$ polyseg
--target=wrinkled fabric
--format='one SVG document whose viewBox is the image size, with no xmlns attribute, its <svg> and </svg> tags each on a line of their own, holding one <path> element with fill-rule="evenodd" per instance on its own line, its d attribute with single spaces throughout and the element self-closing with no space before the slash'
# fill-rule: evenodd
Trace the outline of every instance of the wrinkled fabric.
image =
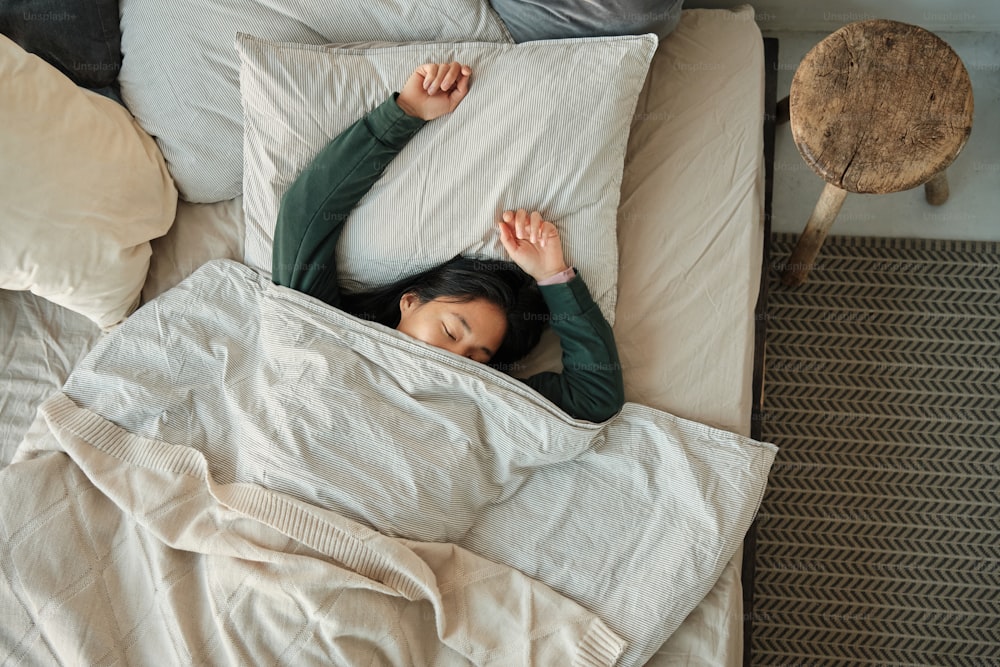
<svg viewBox="0 0 1000 667">
<path fill-rule="evenodd" d="M 620 664 L 640 664 L 650 657 L 711 588 L 739 546 L 759 504 L 776 448 L 629 402 L 613 420 L 600 424 L 573 420 L 539 394 L 502 373 L 381 326 L 356 319 L 299 292 L 278 286 L 235 261 L 215 260 L 139 311 L 97 345 L 66 382 L 64 393 L 72 402 L 132 435 L 188 449 L 204 457 L 209 475 L 219 484 L 250 484 L 341 515 L 392 538 L 451 543 L 536 579 L 592 612 L 628 643 Z M 28 460 L 32 448 L 60 448 L 49 438 L 22 445 L 17 459 Z"/>
</svg>

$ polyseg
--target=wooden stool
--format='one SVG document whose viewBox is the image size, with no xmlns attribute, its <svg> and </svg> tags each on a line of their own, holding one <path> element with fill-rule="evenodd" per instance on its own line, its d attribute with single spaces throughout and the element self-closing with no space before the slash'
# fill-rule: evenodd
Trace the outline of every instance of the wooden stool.
<svg viewBox="0 0 1000 667">
<path fill-rule="evenodd" d="M 803 158 L 827 183 L 782 274 L 782 283 L 791 286 L 803 283 L 848 192 L 880 194 L 902 191 L 924 184 L 927 201 L 933 205 L 943 204 L 949 196 L 945 171 L 963 148 L 971 132 L 973 109 L 972 89 L 966 68 L 952 49 L 937 36 L 917 26 L 881 19 L 851 23 L 836 31 L 812 48 L 795 71 L 788 99 L 788 112 L 794 142 Z"/>
</svg>

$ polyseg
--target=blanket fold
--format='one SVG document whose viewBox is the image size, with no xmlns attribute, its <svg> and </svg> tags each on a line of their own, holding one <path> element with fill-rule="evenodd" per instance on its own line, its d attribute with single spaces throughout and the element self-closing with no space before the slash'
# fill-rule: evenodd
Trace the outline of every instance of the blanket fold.
<svg viewBox="0 0 1000 667">
<path fill-rule="evenodd" d="M 435 664 L 441 654 L 480 664 L 571 664 L 574 659 L 636 666 L 648 660 L 711 588 L 742 542 L 761 499 L 776 448 L 632 403 L 601 425 L 574 420 L 524 384 L 489 368 L 345 314 L 303 294 L 271 284 L 243 265 L 219 259 L 138 311 L 99 343 L 46 406 L 47 432 L 22 443 L 18 465 L 49 459 L 49 449 L 66 451 L 99 489 L 172 549 L 194 554 L 205 534 L 236 564 L 240 584 L 212 602 L 231 610 L 261 574 L 277 567 L 296 584 L 295 596 L 277 586 L 257 613 L 294 617 L 300 589 L 312 591 L 327 576 L 381 600 L 353 611 L 350 622 L 382 637 L 377 617 L 404 618 L 434 616 L 428 646 L 403 631 L 408 658 L 390 664 Z M 172 533 L 151 518 L 182 510 L 197 487 L 197 497 L 216 508 Z M 495 644 L 474 619 L 490 618 L 499 613 L 498 630 L 523 640 Z M 323 653 L 312 631 L 290 622 L 298 651 Z M 147 507 L 144 495 L 153 487 L 177 490 L 171 502 Z M 230 652 L 238 649 L 207 635 L 197 649 Z M 560 647 L 560 658 L 533 657 L 542 645 Z M 338 615 L 334 598 L 320 596 L 322 614 Z M 401 603 L 405 611 L 386 615 L 376 610 Z M 485 590 L 469 588 L 481 574 Z M 392 567 L 368 558 L 380 553 Z M 269 641 L 282 645 L 277 629 Z M 210 563 L 222 555 L 202 554 Z"/>
<path fill-rule="evenodd" d="M 46 401 L 40 410 L 67 456 L 49 452 L 0 470 L 0 491 L 6 498 L 26 498 L 2 512 L 4 587 L 3 657 L 35 663 L 95 664 L 116 653 L 126 664 L 157 664 L 170 655 L 178 664 L 359 664 L 432 665 L 614 664 L 625 645 L 599 618 L 535 580 L 453 545 L 392 539 L 338 515 L 255 485 L 214 483 L 199 451 L 136 436 L 79 407 L 60 392 Z M 35 551 L 38 541 L 62 547 L 54 554 Z M 45 486 L 51 493 L 30 493 Z M 74 564 L 61 549 L 75 554 Z"/>
</svg>

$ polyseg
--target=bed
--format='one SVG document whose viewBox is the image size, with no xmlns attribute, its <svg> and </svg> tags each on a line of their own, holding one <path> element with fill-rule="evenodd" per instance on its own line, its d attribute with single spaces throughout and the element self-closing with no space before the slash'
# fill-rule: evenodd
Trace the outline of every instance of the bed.
<svg viewBox="0 0 1000 667">
<path fill-rule="evenodd" d="M 356 591 L 361 570 L 356 553 L 345 554 L 342 536 L 346 534 L 379 555 L 378 575 L 363 571 L 382 586 L 407 579 L 413 588 L 396 584 L 396 597 L 409 595 L 409 606 L 397 611 L 400 619 L 412 618 L 412 629 L 401 631 L 407 646 L 436 628 L 439 653 L 406 653 L 397 645 L 372 660 L 400 665 L 421 655 L 430 664 L 570 664 L 566 647 L 573 647 L 575 664 L 734 665 L 743 662 L 745 617 L 740 544 L 755 513 L 775 448 L 751 439 L 753 407 L 759 400 L 761 319 L 755 315 L 761 298 L 761 273 L 765 258 L 765 169 L 763 120 L 765 116 L 765 64 L 763 43 L 750 6 L 732 10 L 685 10 L 659 40 L 646 40 L 650 58 L 641 71 L 636 97 L 621 102 L 630 108 L 623 137 L 623 167 L 610 201 L 617 213 L 617 224 L 611 227 L 614 275 L 609 287 L 597 289 L 611 315 L 624 371 L 628 415 L 613 427 L 629 434 L 623 449 L 606 453 L 643 455 L 675 467 L 678 490 L 660 489 L 667 477 L 662 469 L 642 483 L 662 494 L 683 494 L 684 468 L 697 458 L 705 468 L 690 472 L 693 493 L 728 499 L 733 507 L 712 515 L 724 537 L 710 543 L 728 557 L 707 567 L 681 561 L 676 568 L 692 570 L 687 579 L 647 579 L 624 570 L 657 569 L 648 563 L 616 568 L 593 555 L 578 559 L 585 579 L 588 571 L 603 573 L 605 581 L 580 582 L 580 574 L 565 573 L 555 561 L 566 556 L 554 545 L 548 558 L 525 558 L 521 552 L 544 553 L 547 539 L 559 530 L 538 517 L 538 534 L 495 514 L 501 506 L 510 514 L 530 514 L 546 496 L 548 487 L 623 484 L 622 479 L 588 469 L 621 458 L 587 460 L 588 452 L 604 453 L 606 428 L 551 416 L 551 407 L 489 374 L 480 378 L 496 401 L 478 416 L 491 440 L 498 438 L 491 429 L 531 432 L 542 424 L 543 443 L 527 463 L 522 450 L 492 452 L 489 464 L 461 462 L 463 472 L 497 488 L 476 519 L 449 529 L 446 505 L 441 506 L 441 522 L 410 531 L 407 522 L 364 497 L 334 498 L 315 485 L 307 492 L 288 479 L 279 482 L 274 459 L 256 463 L 237 442 L 218 448 L 219 461 L 178 452 L 188 438 L 166 418 L 174 416 L 175 387 L 162 388 L 176 364 L 204 355 L 205 368 L 218 368 L 218 377 L 226 376 L 240 342 L 261 355 L 251 365 L 285 369 L 292 358 L 300 375 L 314 364 L 327 369 L 361 362 L 339 357 L 303 361 L 293 352 L 271 353 L 280 345 L 268 323 L 277 321 L 300 332 L 301 340 L 350 339 L 355 349 L 371 349 L 360 368 L 385 353 L 388 364 L 403 364 L 403 359 L 425 353 L 382 331 L 371 341 L 364 325 L 326 312 L 311 300 L 277 290 L 266 279 L 267 230 L 260 227 L 268 209 L 266 198 L 247 203 L 247 193 L 217 185 L 198 172 L 200 162 L 227 152 L 217 172 L 235 172 L 238 185 L 247 187 L 241 159 L 232 164 L 232 154 L 243 157 L 243 142 L 253 129 L 239 128 L 236 151 L 226 151 L 223 142 L 206 147 L 204 137 L 168 142 L 169 126 L 193 122 L 179 111 L 143 119 L 148 108 L 162 107 L 164 91 L 155 89 L 156 81 L 143 80 L 135 66 L 134 45 L 158 31 L 160 16 L 136 16 L 144 3 L 122 2 L 122 47 L 126 57 L 120 91 L 142 130 L 158 140 L 166 166 L 181 194 L 161 186 L 165 202 L 158 213 L 169 220 L 149 223 L 149 243 L 140 290 L 126 316 L 111 314 L 103 322 L 27 287 L 0 291 L 0 336 L 3 340 L 0 383 L 0 458 L 5 506 L 24 509 L 3 518 L 5 550 L 4 561 L 30 562 L 34 552 L 39 569 L 66 570 L 81 539 L 75 528 L 40 529 L 69 494 L 83 503 L 64 518 L 66 525 L 95 521 L 91 531 L 108 531 L 102 535 L 123 549 L 87 555 L 89 571 L 97 571 L 132 549 L 145 555 L 128 555 L 150 564 L 150 538 L 121 538 L 121 524 L 102 526 L 85 509 L 103 513 L 104 501 L 116 506 L 174 549 L 171 558 L 200 549 L 187 542 L 196 529 L 176 530 L 176 525 L 160 523 L 167 507 L 183 506 L 200 492 L 206 505 L 197 516 L 210 516 L 233 531 L 230 537 L 216 527 L 202 537 L 232 559 L 232 583 L 219 574 L 204 586 L 213 603 L 226 609 L 226 627 L 243 624 L 229 645 L 210 634 L 214 622 L 204 619 L 195 632 L 199 654 L 178 638 L 188 632 L 178 619 L 164 619 L 162 608 L 189 609 L 204 602 L 193 602 L 195 594 L 163 593 L 166 581 L 189 581 L 177 574 L 182 561 L 163 560 L 158 574 L 143 582 L 121 580 L 167 598 L 166 606 L 153 611 L 107 598 L 126 594 L 109 583 L 93 598 L 79 594 L 94 584 L 82 575 L 67 575 L 66 582 L 39 584 L 32 590 L 31 567 L 6 565 L 5 595 L 18 603 L 4 606 L 4 657 L 32 661 L 117 658 L 141 662 L 144 641 L 151 646 L 187 646 L 189 652 L 178 652 L 172 659 L 183 662 L 199 657 L 214 663 L 272 660 L 304 664 L 352 654 L 325 652 L 308 642 L 317 607 L 336 619 L 335 604 L 318 592 L 307 602 L 289 600 L 274 582 L 296 571 L 297 592 L 311 588 L 305 580 L 330 576 L 323 558 L 307 559 L 335 542 L 333 559 L 355 568 L 342 576 L 342 590 Z M 601 508 L 602 516 L 620 515 L 626 522 L 613 529 L 639 535 L 643 555 L 667 553 L 661 541 L 705 530 L 701 523 L 659 530 L 660 514 L 629 507 Z M 388 49 L 386 36 L 357 29 L 356 39 L 325 39 L 323 17 L 295 16 L 296 20 L 309 26 L 306 53 L 294 50 L 293 57 L 327 57 L 318 45 L 333 41 L 358 43 L 348 55 L 367 54 L 370 49 Z M 349 633 L 377 644 L 376 634 L 394 634 L 371 618 L 388 608 L 385 601 L 342 595 L 346 611 L 339 616 L 358 621 Z M 485 4 L 461 22 L 450 20 L 453 42 L 464 38 L 462 31 L 474 30 L 477 40 L 509 44 L 514 41 L 499 18 Z M 200 406 L 248 380 L 207 380 L 198 375 L 185 385 L 189 400 Z M 267 52 L 254 66 L 269 67 L 282 55 L 277 46 L 292 41 L 277 28 L 267 35 L 267 17 L 248 20 Z M 664 458 L 665 452 L 645 449 L 647 440 L 653 442 L 653 423 L 657 432 L 676 429 L 688 449 L 676 459 Z M 445 366 L 436 386 L 459 386 L 461 366 L 453 367 L 432 356 L 414 375 L 432 376 Z M 211 415 L 220 422 L 200 435 L 205 442 L 226 439 L 226 419 L 254 412 L 251 408 L 224 406 Z M 255 498 L 269 508 L 265 519 L 260 503 L 247 510 L 274 533 L 258 527 L 244 530 L 233 517 L 218 512 L 250 507 Z M 589 267 L 607 263 L 607 243 L 590 250 L 582 238 L 572 251 Z M 71 489 L 69 478 L 78 483 L 85 476 L 88 491 L 32 491 L 31 480 L 59 479 L 60 488 Z M 355 394 L 367 396 L 387 383 L 404 388 L 421 379 L 394 375 L 355 389 Z M 537 421 L 518 425 L 516 415 L 503 412 L 506 402 L 525 399 Z M 293 129 L 271 162 L 254 169 L 280 171 L 276 164 L 304 132 Z M 549 346 L 530 359 L 528 370 L 558 361 L 557 349 Z M 108 622 L 81 621 L 90 605 L 108 604 Z M 649 598 L 676 592 L 676 601 L 646 605 L 646 592 L 615 590 L 649 585 Z M 577 534 L 572 549 L 610 549 L 606 543 Z M 301 415 L 284 411 L 259 418 L 262 433 L 269 419 L 292 423 Z M 257 549 L 283 550 L 287 539 L 299 540 L 290 552 L 269 561 Z M 290 402 L 296 400 L 295 386 L 269 375 L 272 388 L 281 387 Z M 358 238 L 350 242 L 361 248 L 373 238 L 360 217 Z M 587 443 L 580 451 L 555 453 L 555 442 Z M 253 596 L 245 597 L 246 580 L 271 581 Z M 156 387 L 170 397 L 156 410 L 143 405 L 160 405 L 147 395 Z M 147 507 L 140 489 L 163 494 L 156 507 Z M 417 392 L 407 390 L 377 399 L 395 404 Z M 223 136 L 224 114 L 217 114 L 210 128 L 214 136 Z M 568 490 L 567 502 L 582 508 L 586 503 L 578 490 Z M 241 77 L 246 89 L 248 61 L 255 52 L 245 47 Z M 270 580 L 264 569 L 245 564 L 257 557 L 274 569 Z M 476 601 L 481 601 L 489 622 L 476 624 Z M 283 627 L 294 636 L 294 643 L 270 636 Z M 279 99 L 262 117 L 272 120 L 283 103 Z M 256 488 L 270 486 L 275 495 L 259 500 Z M 41 553 L 62 553 L 67 562 L 41 557 Z M 436 469 L 448 471 L 455 461 L 435 462 Z M 605 598 L 622 608 L 604 613 Z M 105 495 L 99 502 L 89 496 L 96 487 Z M 213 299 L 211 311 L 192 305 Z M 243 311 L 230 311 L 227 299 L 238 302 Z M 428 42 L 428 35 L 414 34 L 409 40 Z M 467 571 L 491 573 L 480 577 L 463 577 Z M 205 92 L 171 90 L 166 96 Z M 154 350 L 174 350 L 163 355 L 162 367 Z M 258 110 L 243 99 L 243 113 Z M 444 252 L 467 242 L 453 239 Z M 518 603 L 501 599 L 519 591 Z M 416 465 L 404 453 L 400 466 Z M 382 434 L 384 442 L 395 442 L 399 436 Z M 427 580 L 442 584 L 428 593 Z M 386 215 L 373 205 L 371 218 Z M 465 597 L 451 594 L 465 585 Z M 359 483 L 369 496 L 374 486 Z M 188 488 L 193 479 L 210 481 Z M 434 503 L 420 496 L 425 510 Z M 524 600 L 531 600 L 530 611 L 524 612 Z M 266 125 L 261 132 L 274 132 L 274 125 Z M 240 549 L 233 546 L 239 538 L 246 542 Z M 302 477 L 315 473 L 306 465 Z M 721 460 L 729 471 L 720 476 Z M 259 327 L 239 318 L 263 322 Z M 503 417 L 502 427 L 489 421 Z M 267 473 L 250 473 L 255 465 Z M 482 626 L 494 626 L 492 637 Z M 158 373 L 164 374 L 160 380 L 147 380 Z M 536 614 L 551 621 L 539 624 Z M 263 415 L 266 405 L 254 403 Z M 37 603 L 42 598 L 62 601 Z M 449 417 L 461 423 L 462 414 Z M 274 511 L 287 518 L 274 519 Z M 333 125 L 322 130 L 336 133 Z M 159 177 L 154 164 L 149 171 Z M 459 545 L 449 551 L 441 546 Z"/>
</svg>

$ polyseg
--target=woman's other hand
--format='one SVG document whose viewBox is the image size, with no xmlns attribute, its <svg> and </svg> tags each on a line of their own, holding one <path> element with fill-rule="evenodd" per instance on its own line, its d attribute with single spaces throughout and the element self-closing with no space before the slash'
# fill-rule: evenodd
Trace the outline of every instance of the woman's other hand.
<svg viewBox="0 0 1000 667">
<path fill-rule="evenodd" d="M 448 63 L 428 63 L 421 65 L 412 73 L 397 98 L 397 104 L 408 115 L 429 121 L 453 111 L 464 98 L 468 91 L 472 71 L 470 67 L 457 62 Z"/>
<path fill-rule="evenodd" d="M 538 282 L 568 269 L 564 259 L 558 230 L 552 222 L 545 220 L 538 211 L 533 211 L 529 214 L 524 208 L 516 211 L 507 210 L 503 213 L 502 220 L 498 222 L 501 243 L 518 266 Z"/>
</svg>

